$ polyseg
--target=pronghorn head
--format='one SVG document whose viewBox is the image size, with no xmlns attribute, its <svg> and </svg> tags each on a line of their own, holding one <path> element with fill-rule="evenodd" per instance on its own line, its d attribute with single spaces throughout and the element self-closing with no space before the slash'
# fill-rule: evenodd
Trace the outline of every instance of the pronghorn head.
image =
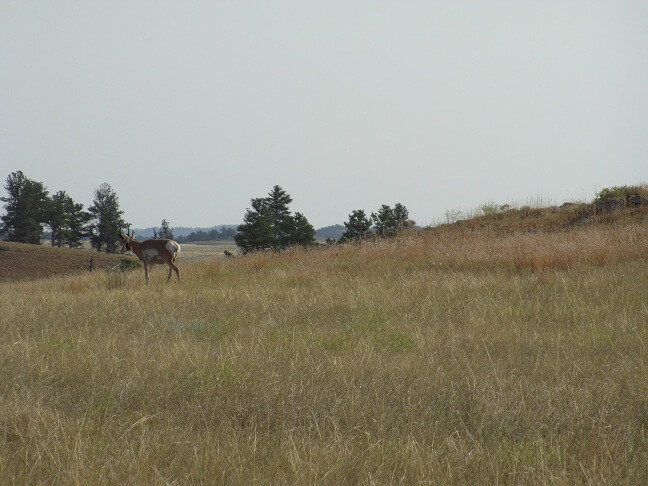
<svg viewBox="0 0 648 486">
<path fill-rule="evenodd" d="M 126 233 L 125 235 L 122 230 L 121 232 L 120 230 L 119 236 L 123 243 L 120 253 L 123 254 L 127 252 L 132 250 L 131 245 L 131 240 L 135 240 L 135 233 L 133 232 L 130 236 Z"/>
</svg>

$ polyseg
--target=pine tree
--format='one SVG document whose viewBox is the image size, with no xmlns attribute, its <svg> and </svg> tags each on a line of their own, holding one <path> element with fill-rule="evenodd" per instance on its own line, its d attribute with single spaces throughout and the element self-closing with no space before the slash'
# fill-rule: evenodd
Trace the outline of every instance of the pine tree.
<svg viewBox="0 0 648 486">
<path fill-rule="evenodd" d="M 174 235 L 166 219 L 162 219 L 161 226 L 159 232 L 157 232 L 156 238 L 170 239 L 174 239 Z"/>
<path fill-rule="evenodd" d="M 82 238 L 88 234 L 88 230 L 87 225 L 91 215 L 83 210 L 83 205 L 74 202 L 70 196 L 64 191 L 59 191 L 50 198 L 48 207 L 46 223 L 50 227 L 51 233 L 51 245 L 60 247 L 66 245 L 73 249 L 82 245 Z"/>
<path fill-rule="evenodd" d="M 70 197 L 64 202 L 66 217 L 67 215 L 67 226 L 64 232 L 63 237 L 64 243 L 70 248 L 77 248 L 83 246 L 83 238 L 91 234 L 88 225 L 91 218 L 91 214 L 83 209 L 83 205 L 79 203 L 75 203 Z"/>
<path fill-rule="evenodd" d="M 266 214 L 273 229 L 273 247 L 276 251 L 288 245 L 290 234 L 293 228 L 293 223 L 288 205 L 292 202 L 292 198 L 288 195 L 286 191 L 276 184 L 265 199 L 267 208 Z"/>
<path fill-rule="evenodd" d="M 65 211 L 65 199 L 69 197 L 64 191 L 59 191 L 49 199 L 48 207 L 46 213 L 46 224 L 50 227 L 51 235 L 51 245 L 61 247 L 63 243 L 63 233 L 67 225 L 67 217 Z"/>
<path fill-rule="evenodd" d="M 109 184 L 104 183 L 95 190 L 95 196 L 92 207 L 87 208 L 93 219 L 91 241 L 92 247 L 100 251 L 105 245 L 106 253 L 115 253 L 120 246 L 119 239 L 119 233 L 126 225 L 122 217 L 123 213 L 119 208 L 118 197 Z"/>
<path fill-rule="evenodd" d="M 356 241 L 364 239 L 372 235 L 370 229 L 372 224 L 370 220 L 367 218 L 364 210 L 353 210 L 349 216 L 349 220 L 343 224 L 347 228 L 340 238 L 341 243 Z"/>
<path fill-rule="evenodd" d="M 384 204 L 378 209 L 377 213 L 372 213 L 371 218 L 374 224 L 375 231 L 378 236 L 387 237 L 395 236 L 397 232 L 397 223 L 393 209 L 389 206 Z"/>
<path fill-rule="evenodd" d="M 396 203 L 394 207 L 393 212 L 397 230 L 401 231 L 406 228 L 407 228 L 408 224 L 409 212 L 405 206 L 400 203 Z"/>
<path fill-rule="evenodd" d="M 7 178 L 5 188 L 8 196 L 0 198 L 0 201 L 5 202 L 5 214 L 0 218 L 2 222 L 2 232 L 10 241 L 39 244 L 48 206 L 48 196 L 47 191 L 41 182 L 37 182 L 29 179 L 20 170 L 10 174 Z"/>
<path fill-rule="evenodd" d="M 236 243 L 243 253 L 248 253 L 254 251 L 263 251 L 274 247 L 274 230 L 271 223 L 267 201 L 265 198 L 256 198 L 251 200 L 252 209 L 248 208 L 245 215 L 243 224 L 239 225 L 237 234 L 233 237 Z"/>
<path fill-rule="evenodd" d="M 302 246 L 307 247 L 315 244 L 315 230 L 302 213 L 296 212 L 294 216 L 289 218 L 284 227 L 283 239 L 280 243 L 280 248 L 285 248 L 293 246 Z"/>
<path fill-rule="evenodd" d="M 238 227 L 238 231 L 234 238 L 236 243 L 245 254 L 251 251 L 263 251 L 271 249 L 277 251 L 292 246 L 298 245 L 307 246 L 315 243 L 314 235 L 315 231 L 303 214 L 297 213 L 292 217 L 288 206 L 292 201 L 290 195 L 279 186 L 275 185 L 266 198 L 257 198 L 252 200 L 252 209 L 247 209 L 244 219 L 244 223 Z"/>
</svg>

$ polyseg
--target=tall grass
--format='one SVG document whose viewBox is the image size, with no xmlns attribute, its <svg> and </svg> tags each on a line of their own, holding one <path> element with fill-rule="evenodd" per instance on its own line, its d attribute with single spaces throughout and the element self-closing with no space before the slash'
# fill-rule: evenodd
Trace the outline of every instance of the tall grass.
<svg viewBox="0 0 648 486">
<path fill-rule="evenodd" d="M 127 484 L 316 484 L 648 484 L 648 262 L 648 228 L 641 224 L 621 228 L 589 228 L 567 233 L 499 236 L 489 231 L 433 232 L 382 242 L 323 250 L 252 255 L 227 261 L 181 263 L 182 283 L 165 285 L 165 271 L 154 271 L 147 289 L 142 270 L 126 274 L 117 286 L 100 274 L 0 285 L 1 374 L 0 391 L 0 483 Z"/>
</svg>

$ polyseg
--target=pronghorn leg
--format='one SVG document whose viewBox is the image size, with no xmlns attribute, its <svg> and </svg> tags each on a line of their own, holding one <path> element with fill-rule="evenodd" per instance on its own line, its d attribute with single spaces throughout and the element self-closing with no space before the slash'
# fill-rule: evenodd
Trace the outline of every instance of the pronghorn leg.
<svg viewBox="0 0 648 486">
<path fill-rule="evenodd" d="M 169 281 L 172 275 L 172 271 L 176 273 L 178 282 L 180 281 L 179 270 L 179 269 L 172 261 L 167 264 L 169 266 L 169 270 L 167 282 Z"/>
<path fill-rule="evenodd" d="M 146 285 L 150 284 L 149 283 L 149 263 L 146 261 L 144 261 L 144 267 L 145 273 Z"/>
</svg>

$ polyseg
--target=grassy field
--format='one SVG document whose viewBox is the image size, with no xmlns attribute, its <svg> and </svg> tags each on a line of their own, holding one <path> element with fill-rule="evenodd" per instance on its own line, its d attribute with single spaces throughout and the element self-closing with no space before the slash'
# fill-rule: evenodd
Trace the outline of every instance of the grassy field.
<svg viewBox="0 0 648 486">
<path fill-rule="evenodd" d="M 146 288 L 142 269 L 131 273 L 98 272 L 0 285 L 1 372 L 0 393 L 0 484 L 648 484 L 648 225 L 629 221 L 621 225 L 593 225 L 560 232 L 503 233 L 487 228 L 443 228 L 382 242 L 309 251 L 251 255 L 232 259 L 179 259 L 182 281 L 165 285 L 165 272 L 156 267 Z"/>
<path fill-rule="evenodd" d="M 225 258 L 224 252 L 228 251 L 234 254 L 238 254 L 238 249 L 234 241 L 226 241 L 212 241 L 196 243 L 183 243 L 181 246 L 181 257 L 182 261 L 187 261 L 213 259 Z"/>
</svg>

